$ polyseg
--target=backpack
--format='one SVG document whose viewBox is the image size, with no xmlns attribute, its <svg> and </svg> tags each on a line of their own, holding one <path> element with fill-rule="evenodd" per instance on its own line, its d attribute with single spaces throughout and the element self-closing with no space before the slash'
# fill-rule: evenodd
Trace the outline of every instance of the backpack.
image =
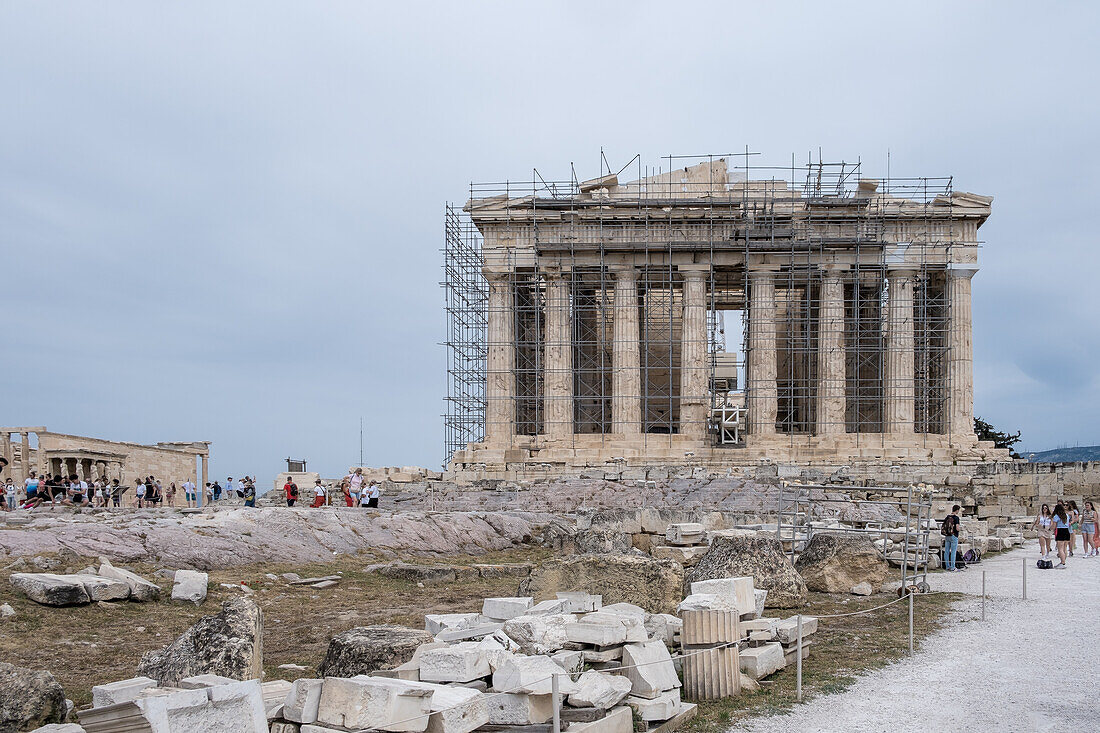
<svg viewBox="0 0 1100 733">
<path fill-rule="evenodd" d="M 295 483 L 291 485 L 290 493 L 291 497 L 295 499 L 298 498 L 299 494 L 298 488 Z"/>
<path fill-rule="evenodd" d="M 1044 559 L 1039 559 L 1036 564 L 1038 569 L 1053 569 L 1053 564 L 1052 560 Z"/>
<path fill-rule="evenodd" d="M 981 550 L 974 548 L 967 550 L 963 555 L 963 560 L 967 563 L 979 563 L 981 560 Z"/>
<path fill-rule="evenodd" d="M 952 515 L 948 515 L 943 521 L 940 528 L 941 534 L 943 537 L 953 536 L 953 527 L 949 527 L 949 521 Z"/>
</svg>

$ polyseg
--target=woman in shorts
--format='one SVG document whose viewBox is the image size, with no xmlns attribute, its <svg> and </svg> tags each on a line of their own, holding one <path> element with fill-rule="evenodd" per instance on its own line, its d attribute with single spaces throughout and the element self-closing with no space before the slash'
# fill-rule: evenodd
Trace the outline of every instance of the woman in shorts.
<svg viewBox="0 0 1100 733">
<path fill-rule="evenodd" d="M 1048 504 L 1043 502 L 1039 513 L 1033 522 L 1032 529 L 1037 530 L 1042 559 L 1048 559 L 1051 551 L 1051 543 L 1053 538 L 1052 523 L 1052 515 Z"/>
<path fill-rule="evenodd" d="M 1076 548 L 1076 538 L 1080 531 L 1080 513 L 1074 500 L 1068 500 L 1066 506 L 1069 522 L 1070 537 L 1069 552 L 1069 556 L 1073 556 Z"/>
<path fill-rule="evenodd" d="M 1097 528 L 1098 516 L 1094 503 L 1091 501 L 1084 501 L 1084 510 L 1081 514 L 1081 525 L 1083 542 L 1083 546 L 1086 552 L 1085 557 L 1093 557 L 1100 554 L 1100 550 L 1095 543 L 1094 536 Z"/>
<path fill-rule="evenodd" d="M 1053 514 L 1052 522 L 1055 532 L 1055 539 L 1057 555 L 1060 561 L 1058 565 L 1054 566 L 1057 569 L 1065 569 L 1065 563 L 1068 551 L 1071 536 L 1070 529 L 1070 522 L 1066 507 L 1059 502 L 1055 507 Z"/>
<path fill-rule="evenodd" d="M 135 483 L 135 506 L 138 508 L 143 508 L 145 504 L 144 503 L 146 491 L 146 486 L 143 480 L 137 479 Z"/>
</svg>

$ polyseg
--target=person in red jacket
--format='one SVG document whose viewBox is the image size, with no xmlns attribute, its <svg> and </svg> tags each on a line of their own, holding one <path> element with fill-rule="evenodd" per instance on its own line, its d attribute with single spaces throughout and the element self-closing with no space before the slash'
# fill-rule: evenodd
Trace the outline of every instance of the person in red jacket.
<svg viewBox="0 0 1100 733">
<path fill-rule="evenodd" d="M 283 488 L 286 496 L 287 507 L 293 507 L 298 499 L 299 493 L 298 488 L 290 476 L 289 475 Z"/>
</svg>

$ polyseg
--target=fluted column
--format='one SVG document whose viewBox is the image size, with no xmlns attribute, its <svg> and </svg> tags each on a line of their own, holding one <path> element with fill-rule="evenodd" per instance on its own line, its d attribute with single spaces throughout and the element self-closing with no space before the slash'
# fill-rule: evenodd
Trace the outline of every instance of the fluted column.
<svg viewBox="0 0 1100 733">
<path fill-rule="evenodd" d="M 22 476 L 20 480 L 25 480 L 29 475 L 31 469 L 30 458 L 29 433 L 25 432 L 20 432 L 21 444 L 21 451 L 20 460 Z"/>
<path fill-rule="evenodd" d="M 816 398 L 816 435 L 842 434 L 846 432 L 846 368 L 844 286 L 841 273 L 846 266 L 827 266 L 822 267 L 824 272 L 821 284 L 818 326 L 818 368 Z"/>
<path fill-rule="evenodd" d="M 949 410 L 947 430 L 952 435 L 973 437 L 973 362 L 971 297 L 972 291 L 972 278 L 978 268 L 952 268 L 947 271 L 948 331 L 948 350 L 947 381 Z"/>
<path fill-rule="evenodd" d="M 510 445 L 515 434 L 514 311 L 514 296 L 509 272 L 489 272 L 484 273 L 489 285 L 487 321 L 486 408 L 485 442 L 501 445 Z"/>
<path fill-rule="evenodd" d="M 209 457 L 205 454 L 201 454 L 201 482 L 199 486 L 200 491 L 205 491 L 205 487 L 209 480 Z"/>
<path fill-rule="evenodd" d="M 915 351 L 914 328 L 914 288 L 917 274 L 911 270 L 893 270 L 888 273 L 887 325 L 884 382 L 884 396 L 883 431 L 888 434 L 912 434 L 915 429 Z"/>
<path fill-rule="evenodd" d="M 574 433 L 574 387 L 571 300 L 571 285 L 567 274 L 559 272 L 549 272 L 546 276 L 547 288 L 546 292 L 543 378 L 544 404 L 543 416 L 545 433 L 552 438 L 567 438 Z"/>
<path fill-rule="evenodd" d="M 683 298 L 680 378 L 680 434 L 701 441 L 705 440 L 707 429 L 707 414 L 709 410 L 709 394 L 707 382 L 706 270 L 681 270 L 683 281 L 682 294 Z"/>
<path fill-rule="evenodd" d="M 11 464 L 12 458 L 12 454 L 10 442 L 10 435 L 3 431 L 0 435 L 0 455 L 7 461 L 7 465 L 0 472 L 0 478 L 6 478 L 11 475 L 11 471 L 13 467 Z"/>
<path fill-rule="evenodd" d="M 640 366 L 640 338 L 636 272 L 632 266 L 615 270 L 614 310 L 613 314 L 612 399 L 613 432 L 628 435 L 641 434 L 641 418 L 642 390 Z"/>
<path fill-rule="evenodd" d="M 775 434 L 776 430 L 777 407 L 776 362 L 776 310 L 774 277 L 777 268 L 764 266 L 749 269 L 749 347 L 746 384 L 749 434 L 758 436 Z"/>
</svg>

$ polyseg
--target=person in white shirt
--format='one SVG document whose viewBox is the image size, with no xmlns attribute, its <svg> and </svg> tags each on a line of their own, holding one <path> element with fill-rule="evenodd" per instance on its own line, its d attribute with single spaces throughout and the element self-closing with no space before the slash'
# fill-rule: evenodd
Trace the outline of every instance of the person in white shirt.
<svg viewBox="0 0 1100 733">
<path fill-rule="evenodd" d="M 376 482 L 372 480 L 367 491 L 369 498 L 367 506 L 371 508 L 376 508 L 379 506 L 380 492 L 381 494 L 380 487 Z"/>
<path fill-rule="evenodd" d="M 6 480 L 4 487 L 5 507 L 5 511 L 11 511 L 15 509 L 16 505 L 16 487 L 11 477 Z"/>
<path fill-rule="evenodd" d="M 146 490 L 145 483 L 140 479 L 138 479 L 135 484 L 135 499 L 136 507 L 140 508 L 144 507 L 144 501 Z"/>
<path fill-rule="evenodd" d="M 189 479 L 181 485 L 185 494 L 185 502 L 188 507 L 196 507 L 196 485 Z"/>
<path fill-rule="evenodd" d="M 358 505 L 360 495 L 362 491 L 365 480 L 361 466 L 357 467 L 353 473 L 346 477 L 349 482 L 350 490 L 349 490 L 352 500 L 352 505 Z"/>
<path fill-rule="evenodd" d="M 311 505 L 311 508 L 318 508 L 326 505 L 326 492 L 319 478 L 315 482 L 314 490 L 315 498 Z"/>
</svg>

